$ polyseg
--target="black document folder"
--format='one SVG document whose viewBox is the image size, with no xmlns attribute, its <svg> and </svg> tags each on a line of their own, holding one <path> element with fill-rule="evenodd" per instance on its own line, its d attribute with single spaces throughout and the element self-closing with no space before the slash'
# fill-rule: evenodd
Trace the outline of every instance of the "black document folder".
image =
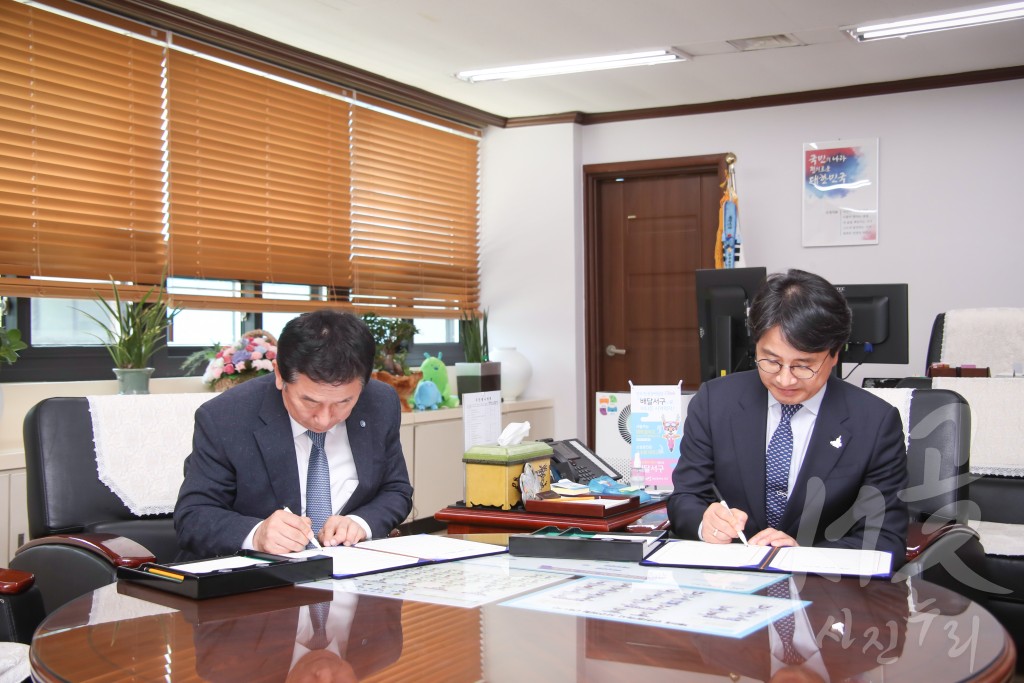
<svg viewBox="0 0 1024 683">
<path fill-rule="evenodd" d="M 144 563 L 137 568 L 121 567 L 117 569 L 117 579 L 135 582 L 163 591 L 196 599 L 217 597 L 331 578 L 333 560 L 326 556 L 291 558 L 248 550 L 243 550 L 233 556 L 200 561 L 175 564 Z M 222 569 L 206 570 L 210 563 L 223 562 L 230 564 L 231 559 L 238 559 L 239 563 L 252 562 L 246 565 Z"/>
<path fill-rule="evenodd" d="M 619 533 L 609 532 L 588 532 L 574 527 L 564 530 L 550 525 L 529 534 L 509 535 L 509 553 L 516 556 L 533 557 L 542 557 L 639 562 L 655 545 L 664 536 L 665 532 L 657 531 L 650 534 Z"/>
</svg>

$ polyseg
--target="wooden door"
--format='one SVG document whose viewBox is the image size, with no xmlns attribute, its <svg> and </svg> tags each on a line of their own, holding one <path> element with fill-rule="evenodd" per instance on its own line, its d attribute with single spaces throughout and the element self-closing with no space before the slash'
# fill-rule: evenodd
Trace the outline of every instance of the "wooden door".
<svg viewBox="0 0 1024 683">
<path fill-rule="evenodd" d="M 587 256 L 587 387 L 588 443 L 594 444 L 593 408 L 595 391 L 629 391 L 629 380 L 636 384 L 673 384 L 682 380 L 685 389 L 696 389 L 700 382 L 694 270 L 714 267 L 714 244 L 717 232 L 719 205 L 726 166 L 725 155 L 584 166 L 586 189 L 585 249 Z"/>
</svg>

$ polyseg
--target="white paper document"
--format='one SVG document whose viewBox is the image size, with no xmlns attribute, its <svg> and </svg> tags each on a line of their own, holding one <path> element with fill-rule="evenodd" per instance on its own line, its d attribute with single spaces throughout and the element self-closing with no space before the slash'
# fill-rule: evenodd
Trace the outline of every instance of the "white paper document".
<svg viewBox="0 0 1024 683">
<path fill-rule="evenodd" d="M 867 576 L 888 576 L 891 571 L 891 553 L 881 551 L 835 548 L 750 546 L 736 543 L 721 545 L 695 541 L 678 540 L 667 542 L 644 559 L 644 564 L 686 567 L 707 567 L 762 570 L 767 571 L 812 573 L 826 575 Z"/>
<path fill-rule="evenodd" d="M 170 567 L 185 571 L 192 574 L 203 574 L 269 563 L 272 560 L 243 556 L 228 556 L 209 560 L 206 560 L 166 565 Z"/>
<path fill-rule="evenodd" d="M 332 557 L 334 564 L 332 575 L 336 578 L 344 578 L 412 566 L 507 552 L 507 547 L 435 535 L 419 534 L 408 536 L 401 536 L 361 542 L 353 546 L 340 546 L 305 550 L 284 555 L 288 557 L 303 558 L 324 555 Z"/>
</svg>

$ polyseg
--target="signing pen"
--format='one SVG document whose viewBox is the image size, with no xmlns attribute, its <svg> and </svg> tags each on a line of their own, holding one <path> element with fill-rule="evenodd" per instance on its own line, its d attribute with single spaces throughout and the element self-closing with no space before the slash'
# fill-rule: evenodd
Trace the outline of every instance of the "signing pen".
<svg viewBox="0 0 1024 683">
<path fill-rule="evenodd" d="M 322 549 L 322 547 L 311 530 L 309 537 L 309 541 L 318 549 Z M 283 510 L 289 513 L 293 514 L 288 506 L 284 506 Z"/>
<path fill-rule="evenodd" d="M 714 484 L 712 484 L 712 488 L 715 495 L 719 500 L 720 503 L 730 514 L 735 519 L 733 515 L 731 510 L 722 496 L 720 492 Z M 742 530 L 738 530 L 739 537 L 744 545 L 748 545 L 748 542 L 744 533 Z"/>
</svg>

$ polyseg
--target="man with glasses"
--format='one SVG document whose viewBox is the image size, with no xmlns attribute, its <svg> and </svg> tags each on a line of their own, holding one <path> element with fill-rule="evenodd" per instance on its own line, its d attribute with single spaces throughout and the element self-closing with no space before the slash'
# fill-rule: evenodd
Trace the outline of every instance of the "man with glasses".
<svg viewBox="0 0 1024 683">
<path fill-rule="evenodd" d="M 744 534 L 750 544 L 780 546 L 806 545 L 880 550 L 892 553 L 894 570 L 905 558 L 908 511 L 897 493 L 907 486 L 905 440 L 899 411 L 887 402 L 833 375 L 839 353 L 849 339 L 852 315 L 843 296 L 821 276 L 797 270 L 771 275 L 752 302 L 747 321 L 755 347 L 757 369 L 707 381 L 690 401 L 668 511 L 674 534 L 711 543 L 729 543 Z"/>
</svg>

